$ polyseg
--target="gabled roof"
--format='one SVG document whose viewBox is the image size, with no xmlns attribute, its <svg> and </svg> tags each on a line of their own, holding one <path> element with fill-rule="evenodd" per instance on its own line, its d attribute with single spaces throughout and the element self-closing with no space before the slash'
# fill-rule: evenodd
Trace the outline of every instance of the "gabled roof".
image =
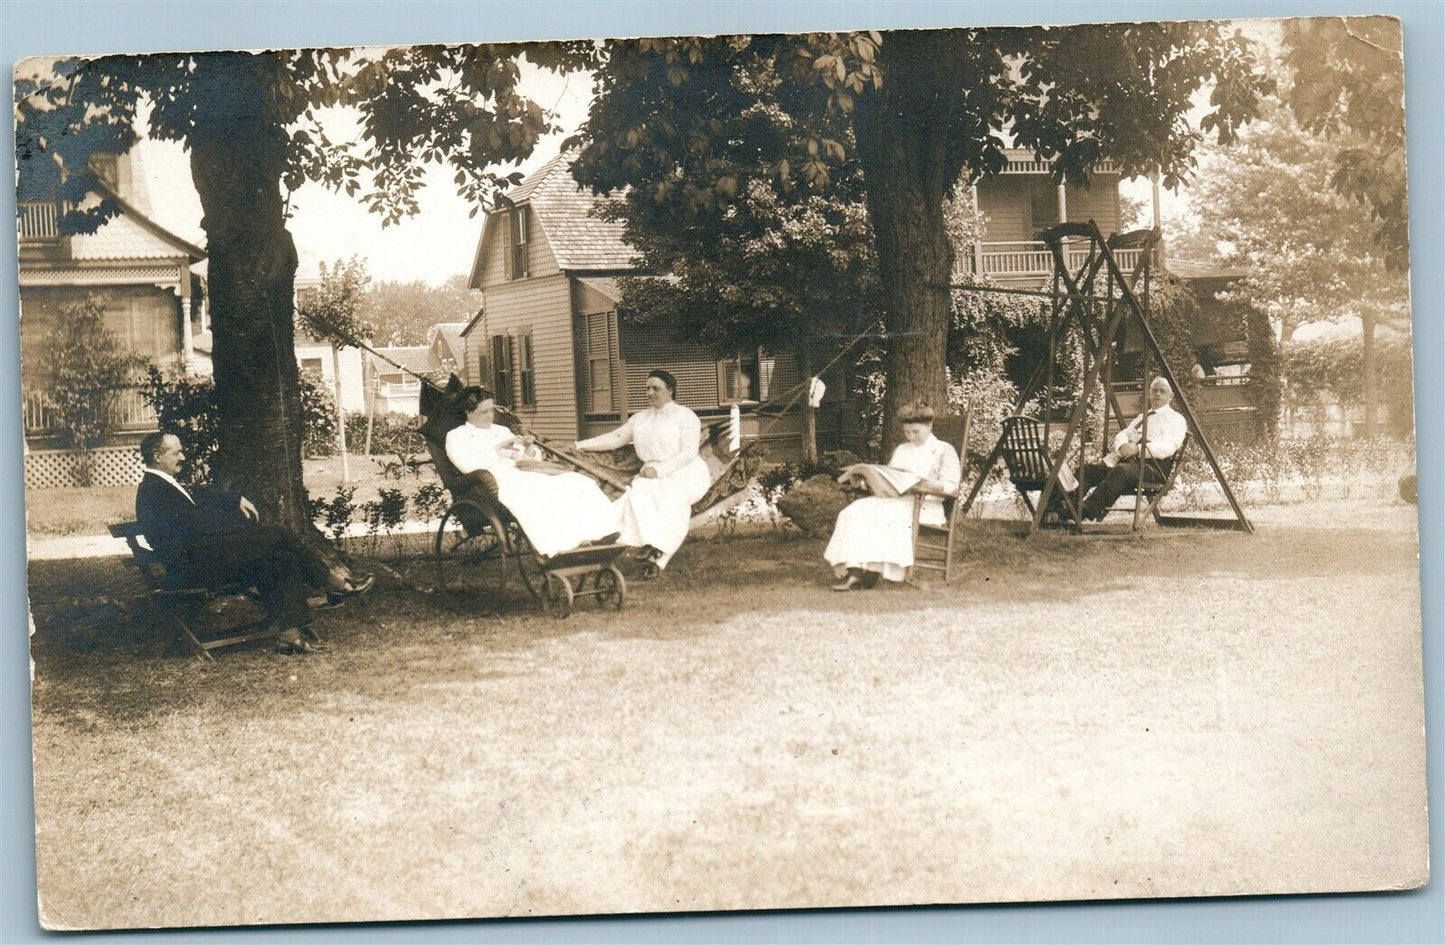
<svg viewBox="0 0 1445 945">
<path fill-rule="evenodd" d="M 71 257 L 77 259 L 103 260 L 126 259 L 169 259 L 184 255 L 193 261 L 206 259 L 206 251 L 163 227 L 111 189 L 102 185 L 104 195 L 115 201 L 120 207 L 120 213 L 106 221 L 94 234 L 75 235 L 71 241 Z"/>
<path fill-rule="evenodd" d="M 621 201 L 621 196 L 598 197 L 579 185 L 570 174 L 577 151 L 557 155 L 503 196 L 508 204 L 532 207 L 533 224 L 544 236 L 562 272 L 624 272 L 637 268 L 636 252 L 623 239 L 623 222 L 600 219 L 591 213 L 597 205 Z M 474 261 L 470 285 L 480 288 L 481 268 L 486 258 L 485 249 L 506 204 L 500 201 L 498 207 L 488 213 Z"/>
<path fill-rule="evenodd" d="M 423 346 L 383 347 L 375 348 L 375 354 L 383 356 L 400 365 L 406 370 L 418 375 L 425 375 L 435 370 L 430 360 L 430 345 Z M 380 374 L 393 372 L 397 369 L 386 361 L 382 360 L 374 355 L 370 355 L 373 366 Z"/>
<path fill-rule="evenodd" d="M 1250 269 L 1237 267 L 1227 267 L 1205 261 L 1170 258 L 1165 263 L 1165 269 L 1178 278 L 1188 280 L 1204 280 L 1209 279 L 1228 280 L 1239 279 L 1249 274 Z"/>
<path fill-rule="evenodd" d="M 430 335 L 432 344 L 434 346 L 439 336 L 454 356 L 464 357 L 465 349 L 465 342 L 462 334 L 469 323 L 463 322 L 450 322 L 448 323 L 439 323 L 433 326 Z"/>
</svg>

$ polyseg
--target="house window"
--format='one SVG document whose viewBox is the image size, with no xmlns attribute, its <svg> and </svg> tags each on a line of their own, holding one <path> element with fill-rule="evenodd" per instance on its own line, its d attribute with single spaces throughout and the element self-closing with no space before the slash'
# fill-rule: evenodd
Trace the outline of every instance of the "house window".
<svg viewBox="0 0 1445 945">
<path fill-rule="evenodd" d="M 113 190 L 118 188 L 118 160 L 116 155 L 110 154 L 97 153 L 91 155 L 89 159 L 90 168 L 105 185 Z"/>
<path fill-rule="evenodd" d="M 524 406 L 531 406 L 536 403 L 535 390 L 535 378 L 533 366 L 532 332 L 528 330 L 517 337 L 517 370 L 520 392 L 520 404 Z"/>
<path fill-rule="evenodd" d="M 322 379 L 323 375 L 323 360 L 319 357 L 307 357 L 299 359 L 300 373 L 318 381 Z"/>
<path fill-rule="evenodd" d="M 494 335 L 491 340 L 491 345 L 495 401 L 500 405 L 510 407 L 513 401 L 512 394 L 513 362 L 511 340 L 507 335 Z"/>
<path fill-rule="evenodd" d="M 508 281 L 528 277 L 528 238 L 530 226 L 530 207 L 525 205 L 509 210 L 506 215 L 507 237 L 505 256 L 505 274 Z"/>
<path fill-rule="evenodd" d="M 1028 181 L 1031 217 L 1034 230 L 1041 231 L 1059 224 L 1059 202 L 1057 185 L 1051 180 L 1046 178 L 1030 178 Z"/>
<path fill-rule="evenodd" d="M 719 404 L 746 403 L 756 403 L 766 400 L 770 394 L 771 383 L 775 362 L 773 355 L 761 348 L 742 351 L 732 357 L 719 362 Z"/>
<path fill-rule="evenodd" d="M 585 376 L 583 386 L 584 412 L 590 414 L 614 414 L 620 411 L 620 389 L 616 377 L 617 333 L 614 312 L 603 312 L 585 315 L 580 330 L 579 348 Z"/>
</svg>

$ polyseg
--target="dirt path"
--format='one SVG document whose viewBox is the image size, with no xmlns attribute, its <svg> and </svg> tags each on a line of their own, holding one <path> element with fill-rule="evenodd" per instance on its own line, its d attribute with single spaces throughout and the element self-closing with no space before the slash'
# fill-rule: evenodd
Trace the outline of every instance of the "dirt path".
<svg viewBox="0 0 1445 945">
<path fill-rule="evenodd" d="M 35 721 L 39 855 L 44 915 L 60 925 L 165 925 L 1092 898 L 1343 890 L 1412 885 L 1425 877 L 1424 758 L 1415 510 L 1377 502 L 1256 512 L 1259 535 L 1210 534 L 1091 544 L 974 535 L 966 577 L 947 590 L 830 594 L 814 542 L 769 538 L 691 544 L 662 582 L 642 586 L 620 616 L 585 610 L 567 621 L 440 612 L 385 593 L 372 612 L 336 628 L 331 656 L 289 661 L 243 652 L 210 667 L 87 656 L 42 662 Z M 227 876 L 225 898 L 208 895 L 213 877 Z"/>
</svg>

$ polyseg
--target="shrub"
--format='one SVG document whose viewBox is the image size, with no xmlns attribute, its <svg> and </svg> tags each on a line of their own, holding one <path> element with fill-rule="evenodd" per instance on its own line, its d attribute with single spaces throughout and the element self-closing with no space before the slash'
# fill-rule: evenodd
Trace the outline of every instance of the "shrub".
<svg viewBox="0 0 1445 945">
<path fill-rule="evenodd" d="M 65 305 L 58 314 L 52 340 L 47 374 L 48 398 L 58 414 L 62 442 L 69 447 L 88 450 L 103 443 L 116 426 L 115 403 L 117 389 L 127 385 L 145 362 L 143 358 L 127 352 L 116 335 L 105 327 L 105 308 L 97 296 L 88 296 L 84 300 Z M 88 477 L 88 464 L 82 464 L 82 474 Z"/>
<path fill-rule="evenodd" d="M 187 483 L 198 484 L 207 481 L 218 446 L 219 414 L 213 378 L 194 376 L 168 378 L 152 365 L 147 371 L 146 385 L 142 393 L 157 415 L 159 430 L 179 436 L 187 459 L 180 478 Z M 300 378 L 299 392 L 303 419 L 303 449 L 307 456 L 331 455 L 336 452 L 336 418 L 335 403 L 329 389 L 304 374 Z"/>
<path fill-rule="evenodd" d="M 376 416 L 372 422 L 371 446 L 368 455 L 376 456 L 397 454 L 407 456 L 425 451 L 425 445 L 417 428 L 418 418 L 394 412 Z M 366 414 L 352 414 L 347 417 L 347 443 L 350 450 L 358 454 L 365 450 L 368 420 Z"/>
</svg>

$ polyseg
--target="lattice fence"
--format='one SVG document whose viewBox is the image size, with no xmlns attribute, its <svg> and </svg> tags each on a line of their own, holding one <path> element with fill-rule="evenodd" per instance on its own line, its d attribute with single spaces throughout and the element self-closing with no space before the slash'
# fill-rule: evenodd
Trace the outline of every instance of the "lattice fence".
<svg viewBox="0 0 1445 945">
<path fill-rule="evenodd" d="M 35 450 L 25 456 L 25 488 L 30 489 L 80 487 L 83 483 L 83 465 L 87 458 L 78 451 L 66 450 Z M 143 473 L 143 464 L 135 446 L 121 447 L 101 447 L 89 451 L 90 485 L 96 486 L 138 485 Z"/>
</svg>

